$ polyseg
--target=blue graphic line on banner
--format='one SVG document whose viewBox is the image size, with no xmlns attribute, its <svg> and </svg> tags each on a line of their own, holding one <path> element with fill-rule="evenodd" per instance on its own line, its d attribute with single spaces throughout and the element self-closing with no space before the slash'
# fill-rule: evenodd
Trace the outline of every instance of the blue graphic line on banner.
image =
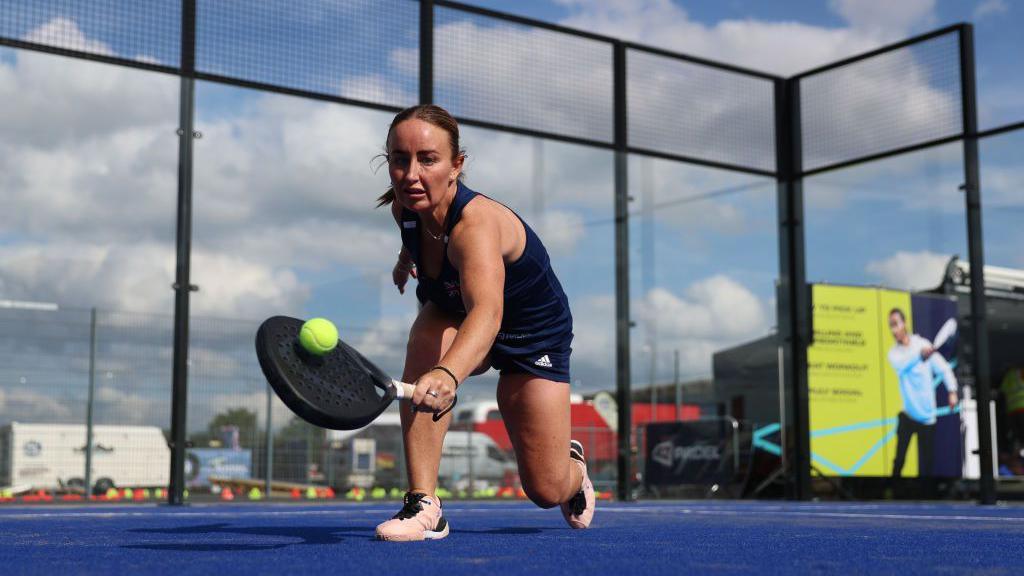
<svg viewBox="0 0 1024 576">
<path fill-rule="evenodd" d="M 773 423 L 756 430 L 752 433 L 755 439 L 762 439 L 766 436 L 771 434 L 781 429 L 781 425 L 778 423 Z"/>
<path fill-rule="evenodd" d="M 771 442 L 760 439 L 756 439 L 753 444 L 755 448 L 760 449 L 776 456 L 781 456 L 782 454 L 781 448 L 777 445 Z"/>
<path fill-rule="evenodd" d="M 863 456 L 849 469 L 848 473 L 852 475 L 856 473 L 866 462 L 896 435 L 896 429 L 894 426 L 885 437 L 880 440 Z"/>
<path fill-rule="evenodd" d="M 812 431 L 810 437 L 814 438 L 849 432 L 889 425 L 896 424 L 898 420 L 897 418 L 890 418 L 886 419 L 870 421 L 840 426 L 838 427 Z"/>
<path fill-rule="evenodd" d="M 828 461 L 814 452 L 811 459 L 841 475 L 849 475 L 854 473 L 882 447 L 892 439 L 897 431 L 893 428 L 863 456 L 848 471 Z M 753 431 L 753 447 L 781 457 L 781 447 L 777 444 L 763 438 L 781 429 L 780 423 L 773 423 Z M 892 426 L 897 423 L 897 417 L 883 420 L 872 421 L 812 432 L 811 437 L 817 437 L 887 425 Z M 954 407 L 946 406 L 937 409 L 935 416 L 939 417 L 962 412 L 959 404 Z"/>
<path fill-rule="evenodd" d="M 753 438 L 752 445 L 754 449 L 760 449 L 776 456 L 781 456 L 782 452 L 779 445 L 764 439 L 764 437 L 774 433 L 781 429 L 780 423 L 773 423 L 753 431 Z"/>
<path fill-rule="evenodd" d="M 835 464 L 820 456 L 815 454 L 812 451 L 812 461 L 817 463 L 831 470 L 835 473 L 839 475 L 846 475 L 843 469 Z"/>
</svg>

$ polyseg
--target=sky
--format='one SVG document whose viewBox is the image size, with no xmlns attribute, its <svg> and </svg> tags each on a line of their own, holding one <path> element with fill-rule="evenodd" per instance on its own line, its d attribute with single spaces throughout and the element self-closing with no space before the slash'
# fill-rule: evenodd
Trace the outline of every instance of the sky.
<svg viewBox="0 0 1024 576">
<path fill-rule="evenodd" d="M 95 307 L 111 312 L 100 357 L 101 390 L 112 417 L 140 423 L 167 422 L 177 177 L 178 80 L 172 76 L 6 48 L 0 50 L 0 199 L 0 299 L 55 302 L 77 319 L 75 337 L 18 344 L 13 331 L 0 338 L 7 368 L 0 370 L 0 418 L 77 418 L 89 347 L 77 311 Z M 250 333 L 261 318 L 278 313 L 332 318 L 347 340 L 393 373 L 401 372 L 405 338 L 416 309 L 413 296 L 390 287 L 390 267 L 400 239 L 388 214 L 371 206 L 388 181 L 378 159 L 391 114 L 200 81 L 197 85 L 192 275 L 193 279 L 192 426 L 201 429 L 212 414 L 240 403 L 262 414 L 266 399 L 251 350 Z M 775 184 L 771 178 L 635 156 L 629 163 L 634 384 L 710 378 L 714 352 L 773 333 L 778 262 Z M 1012 0 L 836 0 L 775 2 L 634 0 L 471 1 L 483 7 L 776 74 L 790 75 L 948 24 L 975 23 L 981 128 L 1024 121 L 1024 73 L 1019 64 L 1024 5 Z M 584 394 L 615 387 L 613 157 L 607 150 L 463 126 L 463 145 L 469 152 L 467 184 L 515 208 L 543 239 L 571 301 L 575 324 L 572 391 Z M 282 9 L 283 3 L 199 2 L 198 68 L 206 72 L 397 106 L 416 103 L 416 5 L 408 0 L 301 2 L 311 10 Z M 949 257 L 966 254 L 960 146 L 951 144 L 806 179 L 808 277 L 811 281 L 917 289 L 937 286 Z M 437 101 L 459 115 L 602 141 L 611 139 L 610 53 L 605 44 L 438 10 L 435 59 Z M 959 130 L 953 44 L 942 39 L 807 82 L 805 154 L 810 167 L 913 139 L 940 137 Z M 769 170 L 774 166 L 770 83 L 637 53 L 631 61 L 630 140 L 637 145 Z M 176 66 L 175 14 L 159 1 L 134 3 L 123 17 L 89 13 L 63 2 L 18 0 L 0 9 L 0 35 Z M 1024 268 L 1020 157 L 1024 134 L 988 138 L 981 143 L 988 263 Z M 467 399 L 493 399 L 494 372 L 466 386 Z M 286 423 L 287 413 L 277 405 L 274 422 Z"/>
</svg>

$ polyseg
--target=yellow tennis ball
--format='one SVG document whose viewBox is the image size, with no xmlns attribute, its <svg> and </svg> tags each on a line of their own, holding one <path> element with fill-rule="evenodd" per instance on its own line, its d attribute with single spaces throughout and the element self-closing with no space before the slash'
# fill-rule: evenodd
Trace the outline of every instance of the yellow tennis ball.
<svg viewBox="0 0 1024 576">
<path fill-rule="evenodd" d="M 322 318 L 314 318 L 305 322 L 300 330 L 299 341 L 305 350 L 315 355 L 322 355 L 328 353 L 336 347 L 339 337 L 337 329 L 333 323 L 326 319 Z"/>
</svg>

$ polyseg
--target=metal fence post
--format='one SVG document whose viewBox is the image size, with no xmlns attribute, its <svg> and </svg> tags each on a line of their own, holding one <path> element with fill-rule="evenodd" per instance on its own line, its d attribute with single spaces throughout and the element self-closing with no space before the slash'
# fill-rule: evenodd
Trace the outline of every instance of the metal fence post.
<svg viewBox="0 0 1024 576">
<path fill-rule="evenodd" d="M 433 104 L 433 76 L 434 12 L 434 0 L 420 0 L 419 55 L 419 104 Z"/>
<path fill-rule="evenodd" d="M 790 466 L 788 477 L 789 497 L 799 500 L 810 499 L 810 448 L 806 348 L 811 339 L 809 291 L 806 282 L 803 194 L 802 185 L 802 146 L 800 112 L 800 86 L 798 78 L 775 81 L 777 187 L 780 274 L 777 304 L 778 332 L 782 349 L 782 366 L 786 381 L 783 390 L 789 393 L 790 422 L 781 422 L 783 428 L 791 427 L 793 441 L 783 446 L 784 459 Z"/>
<path fill-rule="evenodd" d="M 196 0 L 183 0 L 182 7 L 181 85 L 180 94 L 178 190 L 177 213 L 177 254 L 176 277 L 173 287 L 175 295 L 174 346 L 173 354 L 171 436 L 169 443 L 171 450 L 170 486 L 168 492 L 168 504 L 179 505 L 184 503 L 186 446 L 189 321 L 189 306 L 190 292 L 196 289 L 190 282 L 193 145 L 194 131 L 194 95 Z"/>
<path fill-rule="evenodd" d="M 97 344 L 96 336 L 97 330 L 97 309 L 93 306 L 90 313 L 90 345 L 89 368 L 89 378 L 87 402 L 85 458 L 84 489 L 86 499 L 91 499 L 92 493 L 92 469 L 94 400 Z"/>
<path fill-rule="evenodd" d="M 475 482 L 474 465 L 473 461 L 474 457 L 473 436 L 472 437 L 473 431 L 472 424 L 469 424 L 466 429 L 467 445 L 468 470 L 469 492 L 470 497 L 472 497 L 474 492 Z"/>
<path fill-rule="evenodd" d="M 959 34 L 962 95 L 964 172 L 964 184 L 970 268 L 972 342 L 974 350 L 972 365 L 972 376 L 977 392 L 977 404 L 980 468 L 979 503 L 987 505 L 996 504 L 996 492 L 993 468 L 990 403 L 991 398 L 984 270 L 984 260 L 977 124 L 975 62 L 972 24 L 964 24 Z"/>
<path fill-rule="evenodd" d="M 272 496 L 273 457 L 274 450 L 273 445 L 272 412 L 273 396 L 271 388 L 269 384 L 266 385 L 266 408 L 267 412 L 265 420 L 266 424 L 265 437 L 266 466 L 265 477 L 265 492 L 268 499 Z"/>
<path fill-rule="evenodd" d="M 617 492 L 619 500 L 626 501 L 631 499 L 630 488 L 631 432 L 630 337 L 629 248 L 628 211 L 629 196 L 628 175 L 626 88 L 626 44 L 617 41 L 614 45 L 614 79 L 615 205 L 616 343 L 616 393 L 618 408 L 618 419 Z"/>
<path fill-rule="evenodd" d="M 682 388 L 679 371 L 680 366 L 679 349 L 674 349 L 674 379 L 675 393 L 676 415 L 676 421 L 683 421 L 683 411 Z"/>
</svg>

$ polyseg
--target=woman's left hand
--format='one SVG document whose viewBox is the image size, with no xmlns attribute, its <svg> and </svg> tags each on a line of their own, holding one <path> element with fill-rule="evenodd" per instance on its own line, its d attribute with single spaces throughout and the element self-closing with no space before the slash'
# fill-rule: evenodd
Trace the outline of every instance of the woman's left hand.
<svg viewBox="0 0 1024 576">
<path fill-rule="evenodd" d="M 424 374 L 415 382 L 415 390 L 411 400 L 414 410 L 437 413 L 449 407 L 455 399 L 455 384 L 450 376 L 443 371 L 434 369 Z"/>
</svg>

